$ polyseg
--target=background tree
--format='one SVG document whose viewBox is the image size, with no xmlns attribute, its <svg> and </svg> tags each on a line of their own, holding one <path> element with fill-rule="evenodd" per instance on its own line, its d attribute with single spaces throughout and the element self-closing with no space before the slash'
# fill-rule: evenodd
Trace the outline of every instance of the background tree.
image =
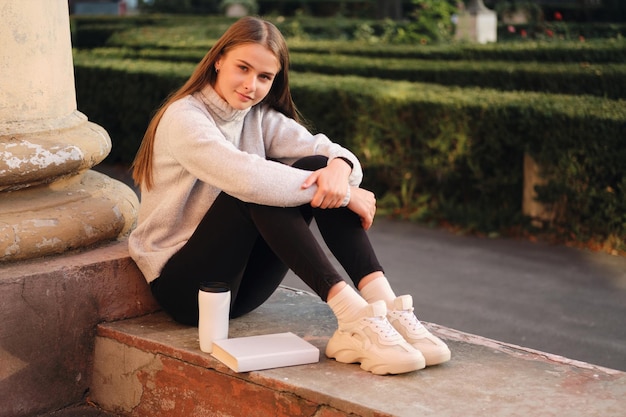
<svg viewBox="0 0 626 417">
<path fill-rule="evenodd" d="M 450 39 L 453 33 L 452 15 L 457 12 L 457 0 L 411 0 L 414 6 L 414 10 L 411 14 L 411 21 L 407 29 L 412 33 L 419 34 L 423 37 L 431 40 L 438 41 Z"/>
</svg>

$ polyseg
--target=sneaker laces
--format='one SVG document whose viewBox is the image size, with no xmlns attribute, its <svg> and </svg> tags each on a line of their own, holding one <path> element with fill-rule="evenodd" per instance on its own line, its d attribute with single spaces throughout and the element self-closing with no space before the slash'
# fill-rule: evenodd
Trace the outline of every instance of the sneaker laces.
<svg viewBox="0 0 626 417">
<path fill-rule="evenodd" d="M 393 311 L 393 314 L 398 317 L 401 322 L 402 322 L 404 326 L 408 328 L 411 333 L 416 333 L 423 328 L 423 324 L 419 320 L 414 313 L 414 308 L 410 307 L 409 309 L 403 310 L 397 310 Z"/>
<path fill-rule="evenodd" d="M 382 341 L 391 342 L 397 341 L 398 339 L 403 337 L 399 333 L 391 324 L 386 317 L 382 316 L 376 316 L 372 317 L 364 317 L 363 319 L 375 333 L 379 336 Z"/>
</svg>

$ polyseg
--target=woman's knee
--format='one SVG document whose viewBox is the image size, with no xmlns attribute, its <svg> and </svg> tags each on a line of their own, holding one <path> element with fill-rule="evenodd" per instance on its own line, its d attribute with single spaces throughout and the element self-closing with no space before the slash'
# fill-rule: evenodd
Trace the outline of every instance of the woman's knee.
<svg viewBox="0 0 626 417">
<path fill-rule="evenodd" d="M 318 155 L 313 155 L 311 156 L 304 157 L 298 160 L 292 165 L 293 167 L 310 171 L 315 171 L 322 168 L 326 167 L 328 163 L 328 159 L 326 156 Z"/>
</svg>

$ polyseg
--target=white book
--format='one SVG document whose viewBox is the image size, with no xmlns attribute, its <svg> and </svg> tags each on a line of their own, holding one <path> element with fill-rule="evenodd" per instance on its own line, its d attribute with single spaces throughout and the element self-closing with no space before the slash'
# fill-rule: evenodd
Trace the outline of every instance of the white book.
<svg viewBox="0 0 626 417">
<path fill-rule="evenodd" d="M 236 372 L 243 372 L 313 363 L 319 362 L 319 349 L 298 336 L 290 332 L 234 338 L 214 341 L 211 355 Z"/>
</svg>

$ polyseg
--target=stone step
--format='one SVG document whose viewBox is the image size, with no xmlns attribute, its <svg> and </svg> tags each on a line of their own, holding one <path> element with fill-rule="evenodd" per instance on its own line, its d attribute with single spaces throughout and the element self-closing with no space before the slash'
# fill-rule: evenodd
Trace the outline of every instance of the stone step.
<svg viewBox="0 0 626 417">
<path fill-rule="evenodd" d="M 81 403 L 89 389 L 93 360 L 95 329 L 98 323 L 141 316 L 158 310 L 158 306 L 152 297 L 148 285 L 133 261 L 128 256 L 127 243 L 123 241 L 58 256 L 13 263 L 0 263 L 0 394 L 0 417 L 29 417 L 59 410 Z"/>
<path fill-rule="evenodd" d="M 100 324 L 97 330 L 90 400 L 103 409 L 124 416 L 291 416 L 467 416 L 623 416 L 626 408 L 626 373 L 592 365 L 487 339 L 431 324 L 425 324 L 450 345 L 453 355 L 451 362 L 407 374 L 392 376 L 377 376 L 361 370 L 357 364 L 340 364 L 323 356 L 324 348 L 336 325 L 334 318 L 327 306 L 317 296 L 282 286 L 262 307 L 243 317 L 230 321 L 229 337 L 235 337 L 291 331 L 317 346 L 322 353 L 320 363 L 237 374 L 198 348 L 197 328 L 177 324 L 162 312 L 132 319 Z"/>
</svg>

